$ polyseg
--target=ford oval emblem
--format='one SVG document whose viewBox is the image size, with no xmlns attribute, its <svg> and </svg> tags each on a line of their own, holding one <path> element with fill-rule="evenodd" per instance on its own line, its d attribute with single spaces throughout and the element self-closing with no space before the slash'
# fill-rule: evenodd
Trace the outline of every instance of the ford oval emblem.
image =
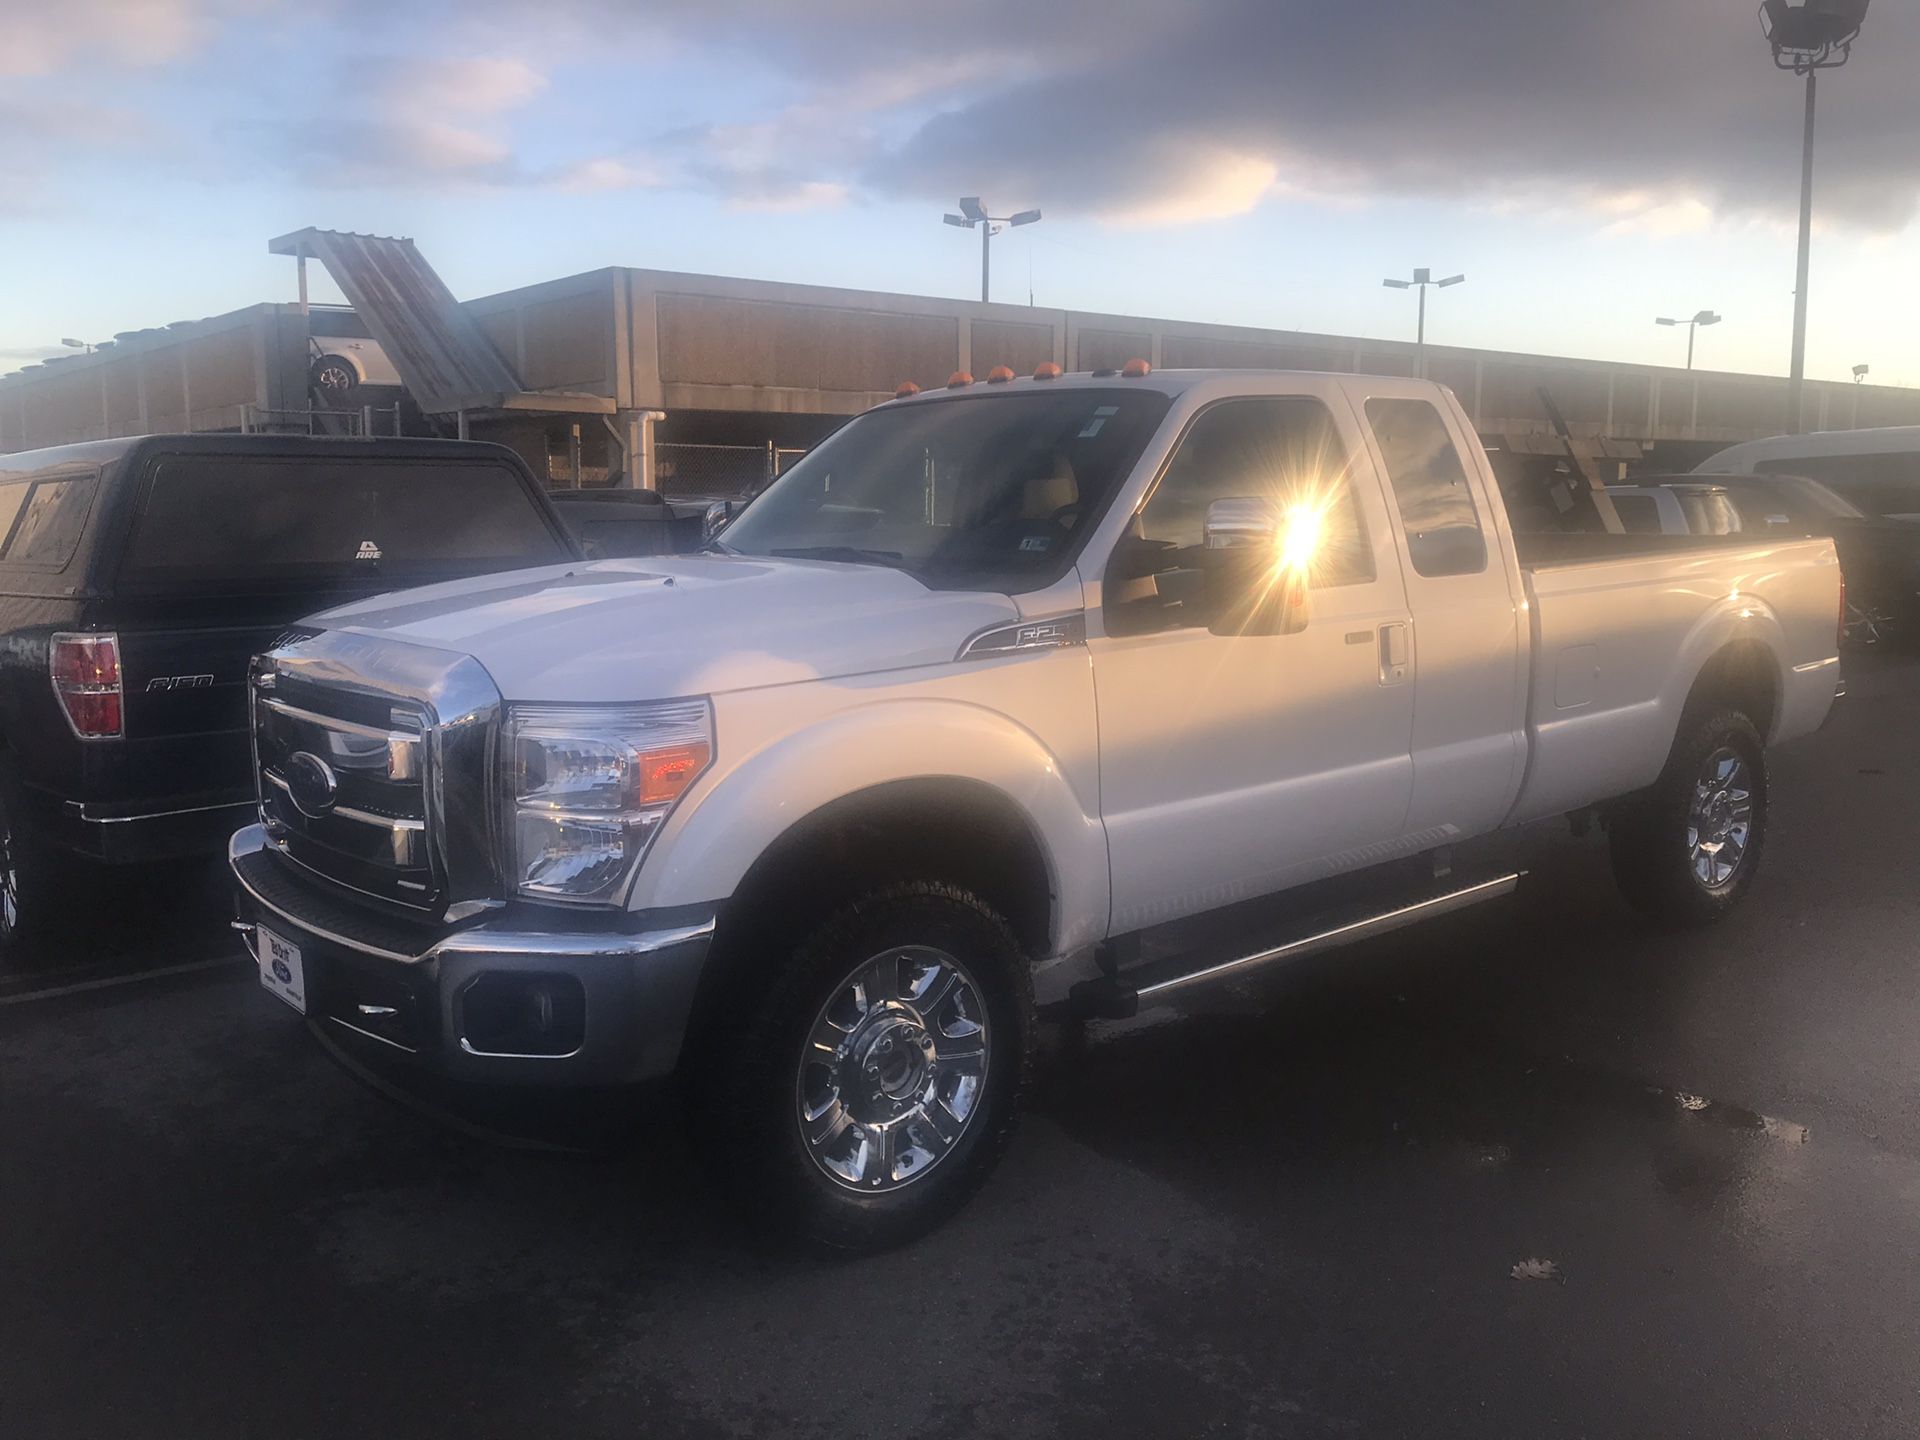
<svg viewBox="0 0 1920 1440">
<path fill-rule="evenodd" d="M 286 763 L 284 776 L 290 797 L 298 811 L 311 818 L 320 818 L 331 812 L 337 800 L 337 777 L 327 762 L 310 752 L 302 751 L 293 754 Z"/>
</svg>

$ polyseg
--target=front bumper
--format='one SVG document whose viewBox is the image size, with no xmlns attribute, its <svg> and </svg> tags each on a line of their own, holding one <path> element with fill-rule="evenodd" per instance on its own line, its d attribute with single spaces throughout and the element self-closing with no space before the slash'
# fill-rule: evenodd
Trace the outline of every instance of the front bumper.
<svg viewBox="0 0 1920 1440">
<path fill-rule="evenodd" d="M 384 1053 L 462 1080 L 521 1085 L 619 1085 L 665 1076 L 676 1067 L 715 924 L 711 910 L 656 913 L 639 929 L 552 928 L 569 917 L 531 907 L 497 912 L 470 926 L 435 929 L 389 920 L 302 878 L 255 824 L 237 832 L 228 846 L 241 928 L 253 949 L 261 926 L 300 948 L 309 1018 L 372 1042 Z"/>
</svg>

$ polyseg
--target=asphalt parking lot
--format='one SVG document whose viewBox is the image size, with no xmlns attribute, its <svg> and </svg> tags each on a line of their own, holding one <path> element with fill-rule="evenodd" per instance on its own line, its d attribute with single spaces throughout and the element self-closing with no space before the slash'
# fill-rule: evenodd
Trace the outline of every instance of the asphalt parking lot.
<svg viewBox="0 0 1920 1440">
<path fill-rule="evenodd" d="M 0 982 L 0 1435 L 36 1437 L 1153 1435 L 1910 1436 L 1920 1432 L 1920 826 L 1920 665 L 1870 657 L 1849 663 L 1854 692 L 1825 733 L 1776 756 L 1774 831 L 1757 891 L 1724 927 L 1679 937 L 1648 932 L 1613 894 L 1601 841 L 1550 828 L 1524 836 L 1531 877 L 1514 900 L 1076 1036 L 1049 1031 L 1032 1110 L 1006 1164 L 971 1210 L 927 1242 L 880 1258 L 836 1263 L 769 1255 L 745 1244 L 703 1191 L 672 1128 L 625 1113 L 517 1114 L 404 1106 L 342 1066 L 234 959 L 216 874 L 178 874 L 102 900 L 99 932 L 57 966 Z"/>
</svg>

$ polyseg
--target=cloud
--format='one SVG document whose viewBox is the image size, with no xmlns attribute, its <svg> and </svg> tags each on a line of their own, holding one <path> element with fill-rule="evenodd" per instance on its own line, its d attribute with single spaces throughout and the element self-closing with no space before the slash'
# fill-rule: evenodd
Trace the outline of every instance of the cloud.
<svg viewBox="0 0 1920 1440">
<path fill-rule="evenodd" d="M 191 60 L 217 30 L 226 55 L 242 45 L 276 55 L 288 78 L 246 117 L 271 158 L 314 185 L 532 185 L 582 193 L 674 184 L 747 208 L 826 206 L 858 196 L 946 201 L 965 193 L 1135 226 L 1216 221 L 1283 198 L 1341 204 L 1390 196 L 1529 210 L 1621 231 L 1665 233 L 1792 215 L 1797 202 L 1798 86 L 1772 68 L 1749 4 L 1706 0 L 1343 0 L 970 0 L 964 5 L 883 4 L 868 0 L 476 0 L 428 0 L 404 6 L 340 0 L 324 21 L 275 0 L 0 0 L 0 72 L 72 79 L 99 61 L 192 71 Z M 1849 68 L 1823 82 L 1819 195 L 1822 222 L 1872 233 L 1896 230 L 1920 212 L 1920 111 L 1907 94 L 1920 60 L 1920 5 L 1881 0 Z M 734 74 L 759 107 L 648 136 L 648 95 L 595 112 L 584 96 L 619 93 L 636 54 L 656 63 L 666 53 L 689 74 Z M 166 114 L 184 129 L 215 124 L 177 92 Z M 367 60 L 361 41 L 392 47 L 387 59 Z M 703 99 L 674 93 L 677 115 Z M 210 61 L 197 77 L 217 100 Z M 227 22 L 263 12 L 253 30 Z"/>
<path fill-rule="evenodd" d="M 525 179 L 502 118 L 528 104 L 546 88 L 546 76 L 521 59 L 500 57 L 444 57 L 427 60 L 384 59 L 372 62 L 351 62 L 324 114 L 314 114 L 276 132 L 297 174 L 311 183 L 333 187 L 370 185 L 519 182 Z"/>
<path fill-rule="evenodd" d="M 659 168 L 648 162 L 605 156 L 581 161 L 562 168 L 551 177 L 553 188 L 572 193 L 594 193 L 653 187 L 663 183 Z"/>
<path fill-rule="evenodd" d="M 53 74 L 76 63 L 150 67 L 169 64 L 194 47 L 229 6 L 198 0 L 0 0 L 0 77 L 32 77 Z"/>
<path fill-rule="evenodd" d="M 1629 221 L 1669 230 L 1698 224 L 1702 217 L 1778 212 L 1797 203 L 1798 87 L 1772 68 L 1763 40 L 1735 7 L 1647 0 L 1579 7 L 1528 0 L 1374 0 L 1365 4 L 1310 4 L 1300 0 L 1189 0 L 1179 30 L 1136 36 L 1100 23 L 1093 0 L 1057 0 L 1086 22 L 1086 45 L 1051 73 L 989 90 L 928 118 L 907 141 L 875 160 L 866 177 L 879 189 L 932 196 L 990 185 L 1053 204 L 1124 216 L 1232 213 L 1267 165 L 1281 191 L 1474 199 L 1518 190 L 1577 205 L 1636 194 Z M 1909 5 L 1874 13 L 1852 66 L 1823 87 L 1822 209 L 1864 227 L 1899 226 L 1920 206 L 1920 108 L 1910 104 L 1908 78 L 1920 62 L 1920 15 Z"/>
</svg>

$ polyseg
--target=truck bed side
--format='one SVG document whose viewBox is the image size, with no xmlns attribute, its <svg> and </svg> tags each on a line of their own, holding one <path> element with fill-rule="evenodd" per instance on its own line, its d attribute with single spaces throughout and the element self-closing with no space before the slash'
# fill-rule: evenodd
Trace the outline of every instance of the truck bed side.
<svg viewBox="0 0 1920 1440">
<path fill-rule="evenodd" d="M 1811 731 L 1825 719 L 1839 676 L 1836 633 L 1841 573 L 1829 539 L 1653 546 L 1631 543 L 1647 537 L 1593 537 L 1625 542 L 1616 558 L 1541 561 L 1523 552 L 1522 572 L 1530 615 L 1532 670 L 1527 726 L 1531 743 L 1527 771 L 1510 824 L 1552 815 L 1639 790 L 1655 780 L 1669 752 L 1690 694 L 1710 664 L 1732 667 L 1747 680 L 1755 720 L 1771 745 Z"/>
</svg>

